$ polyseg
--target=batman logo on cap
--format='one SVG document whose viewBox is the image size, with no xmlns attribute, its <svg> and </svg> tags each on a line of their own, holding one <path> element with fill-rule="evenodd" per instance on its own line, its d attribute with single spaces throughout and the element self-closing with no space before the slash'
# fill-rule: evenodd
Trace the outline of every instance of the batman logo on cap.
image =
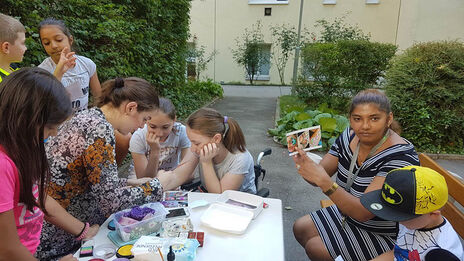
<svg viewBox="0 0 464 261">
<path fill-rule="evenodd" d="M 390 186 L 386 183 L 384 183 L 382 191 L 382 196 L 385 201 L 391 204 L 397 205 L 398 204 L 402 203 L 403 199 L 401 195 L 392 187 Z"/>
</svg>

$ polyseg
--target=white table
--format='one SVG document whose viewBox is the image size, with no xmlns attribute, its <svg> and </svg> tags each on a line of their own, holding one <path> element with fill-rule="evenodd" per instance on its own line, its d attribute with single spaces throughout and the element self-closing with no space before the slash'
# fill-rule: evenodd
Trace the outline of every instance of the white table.
<svg viewBox="0 0 464 261">
<path fill-rule="evenodd" d="M 223 232 L 201 225 L 200 218 L 208 206 L 190 209 L 190 217 L 194 227 L 194 232 L 205 231 L 204 246 L 197 249 L 197 255 L 195 260 L 215 260 L 228 261 L 245 260 L 256 261 L 261 260 L 266 261 L 270 260 L 277 261 L 284 260 L 283 226 L 282 213 L 282 204 L 280 199 L 265 198 L 264 202 L 270 206 L 264 209 L 257 217 L 256 219 L 252 220 L 246 231 L 243 235 L 236 235 Z M 95 247 L 104 244 L 113 244 L 107 236 L 109 231 L 107 225 L 111 218 L 110 216 L 101 227 L 97 235 L 94 237 Z M 193 201 L 202 199 L 213 203 L 219 196 L 219 194 L 189 192 L 189 203 Z M 94 257 L 81 258 L 78 260 L 87 261 Z M 76 252 L 74 256 L 78 257 L 80 253 Z M 112 260 L 116 257 L 114 257 L 107 260 Z"/>
</svg>

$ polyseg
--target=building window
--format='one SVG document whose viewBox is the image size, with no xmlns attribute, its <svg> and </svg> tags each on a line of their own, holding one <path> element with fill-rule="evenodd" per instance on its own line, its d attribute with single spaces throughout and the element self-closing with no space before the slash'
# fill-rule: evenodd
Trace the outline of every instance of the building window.
<svg viewBox="0 0 464 261">
<path fill-rule="evenodd" d="M 189 54 L 186 59 L 186 70 L 185 75 L 186 79 L 191 80 L 196 80 L 196 58 L 190 55 L 191 54 L 192 54 L 195 49 L 195 43 L 191 42 L 188 42 L 187 45 L 188 51 L 187 53 Z"/>
<path fill-rule="evenodd" d="M 322 3 L 322 4 L 327 5 L 335 5 L 336 4 L 336 0 L 323 0 Z"/>
<path fill-rule="evenodd" d="M 366 4 L 379 4 L 380 2 L 380 0 L 366 0 Z"/>
<path fill-rule="evenodd" d="M 261 4 L 272 5 L 284 4 L 288 4 L 289 1 L 287 0 L 248 0 L 248 3 L 251 5 L 257 5 Z"/>
<path fill-rule="evenodd" d="M 263 62 L 259 68 L 257 74 L 253 77 L 255 81 L 256 80 L 265 81 L 269 81 L 270 79 L 270 73 L 271 59 L 270 61 L 271 55 L 271 45 L 269 44 L 264 44 L 266 45 L 262 45 L 262 48 Z M 246 75 L 245 79 L 249 81 L 249 75 Z"/>
<path fill-rule="evenodd" d="M 272 10 L 272 8 L 265 8 L 264 11 L 264 15 L 267 16 L 271 16 Z"/>
</svg>

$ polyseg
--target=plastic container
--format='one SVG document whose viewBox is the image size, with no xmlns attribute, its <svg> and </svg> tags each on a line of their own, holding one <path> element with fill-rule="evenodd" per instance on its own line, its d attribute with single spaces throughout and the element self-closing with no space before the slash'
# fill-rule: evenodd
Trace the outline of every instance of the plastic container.
<svg viewBox="0 0 464 261">
<path fill-rule="evenodd" d="M 230 233 L 237 234 L 243 234 L 246 230 L 253 217 L 253 212 L 240 207 L 232 206 L 228 204 L 222 203 L 212 203 L 209 207 L 203 214 L 201 218 L 201 223 L 206 226 L 219 230 Z"/>
<path fill-rule="evenodd" d="M 114 218 L 115 223 L 117 232 L 123 241 L 125 242 L 137 239 L 142 236 L 151 234 L 155 233 L 159 231 L 164 220 L 168 212 L 161 203 L 157 202 L 155 203 L 151 203 L 145 204 L 139 207 L 147 207 L 151 208 L 155 210 L 153 217 L 145 220 L 140 221 L 136 223 L 128 225 L 122 225 L 118 222 L 124 214 L 131 211 L 129 209 L 123 210 L 115 213 Z"/>
<path fill-rule="evenodd" d="M 234 206 L 249 211 L 253 213 L 253 220 L 260 214 L 263 209 L 263 205 L 264 201 L 262 197 L 248 193 L 238 191 L 230 190 L 225 190 L 217 200 L 217 202 L 225 203 L 225 204 Z"/>
<path fill-rule="evenodd" d="M 97 258 L 108 259 L 114 256 L 116 252 L 117 249 L 115 248 L 113 244 L 104 244 L 102 245 L 96 246 L 93 251 L 93 256 Z"/>
</svg>

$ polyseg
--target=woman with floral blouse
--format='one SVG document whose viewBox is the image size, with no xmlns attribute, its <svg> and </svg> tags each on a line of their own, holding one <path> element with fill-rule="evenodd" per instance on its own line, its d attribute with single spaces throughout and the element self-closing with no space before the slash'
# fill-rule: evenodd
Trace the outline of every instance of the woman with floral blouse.
<svg viewBox="0 0 464 261">
<path fill-rule="evenodd" d="M 141 128 L 150 117 L 150 113 L 157 109 L 159 101 L 156 89 L 146 81 L 135 77 L 122 79 L 118 78 L 105 82 L 102 86 L 102 94 L 99 98 L 96 107 L 77 113 L 60 127 L 57 135 L 46 143 L 46 150 L 49 160 L 52 176 L 49 187 L 49 194 L 63 206 L 69 213 L 82 221 L 100 225 L 114 212 L 137 205 L 160 200 L 164 184 L 163 177 L 152 179 L 146 179 L 137 186 L 128 186 L 127 180 L 118 178 L 117 167 L 115 159 L 115 129 L 124 135 Z M 45 222 L 38 251 L 40 260 L 52 260 L 59 257 L 77 250 L 80 246 L 73 236 Z"/>
</svg>

